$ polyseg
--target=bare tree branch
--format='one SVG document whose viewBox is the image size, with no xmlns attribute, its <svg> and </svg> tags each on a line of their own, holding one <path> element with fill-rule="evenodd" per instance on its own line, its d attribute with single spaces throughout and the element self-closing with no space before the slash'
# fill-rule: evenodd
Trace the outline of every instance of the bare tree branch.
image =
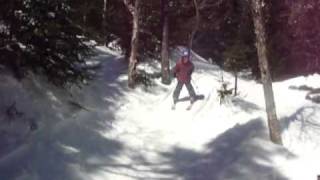
<svg viewBox="0 0 320 180">
<path fill-rule="evenodd" d="M 9 43 L 1 47 L 0 46 L 0 50 L 5 50 L 3 49 L 12 50 L 10 47 L 10 46 L 18 43 L 15 42 L 11 42 L 13 43 Z"/>
<path fill-rule="evenodd" d="M 127 8 L 133 16 L 134 12 L 135 14 L 134 6 L 132 2 L 130 1 L 132 0 L 123 0 L 123 1 Z"/>
<path fill-rule="evenodd" d="M 213 4 L 212 2 L 207 0 L 203 0 L 203 1 L 199 3 L 199 10 L 205 9 L 213 7 L 216 7 L 220 5 L 224 2 L 226 1 L 224 0 L 215 1 Z"/>
</svg>

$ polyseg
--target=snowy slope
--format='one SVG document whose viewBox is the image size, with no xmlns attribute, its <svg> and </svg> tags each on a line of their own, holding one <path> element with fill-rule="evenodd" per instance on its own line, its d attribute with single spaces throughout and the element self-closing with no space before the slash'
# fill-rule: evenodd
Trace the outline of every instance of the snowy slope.
<svg viewBox="0 0 320 180">
<path fill-rule="evenodd" d="M 197 55 L 192 56 L 197 70 L 193 76 L 193 83 L 197 94 L 204 95 L 204 100 L 197 101 L 191 111 L 185 111 L 188 101 L 179 103 L 175 112 L 170 109 L 175 81 L 169 86 L 161 85 L 160 80 L 146 92 L 142 86 L 130 91 L 126 86 L 126 65 L 119 55 L 100 46 L 97 50 L 98 55 L 89 62 L 101 62 L 101 68 L 96 79 L 83 89 L 73 87 L 70 91 L 56 89 L 37 76 L 21 83 L 17 82 L 8 75 L 2 75 L 0 89 L 1 111 L 5 120 L 7 107 L 16 101 L 16 110 L 23 112 L 23 117 L 15 117 L 16 121 L 6 126 L 22 129 L 18 133 L 14 130 L 6 132 L 7 136 L 14 137 L 12 141 L 0 144 L 12 147 L 0 151 L 0 179 L 35 180 L 148 180 L 152 179 L 181 180 L 290 180 L 315 179 L 320 170 L 317 164 L 320 160 L 320 127 L 320 106 L 304 99 L 307 91 L 294 90 L 288 87 L 306 85 L 318 89 L 319 75 L 297 78 L 274 84 L 274 88 L 278 115 L 282 125 L 284 147 L 277 146 L 269 142 L 264 105 L 262 86 L 253 81 L 243 79 L 239 81 L 240 96 L 235 98 L 230 97 L 220 106 L 217 91 L 220 87 L 221 71 L 218 67 L 205 62 Z M 28 125 L 33 121 L 37 122 L 39 129 L 33 132 L 28 130 Z M 224 79 L 232 85 L 233 77 L 224 71 Z M 187 97 L 187 92 L 184 88 L 180 97 Z M 141 68 L 153 71 L 151 67 L 145 66 Z"/>
</svg>

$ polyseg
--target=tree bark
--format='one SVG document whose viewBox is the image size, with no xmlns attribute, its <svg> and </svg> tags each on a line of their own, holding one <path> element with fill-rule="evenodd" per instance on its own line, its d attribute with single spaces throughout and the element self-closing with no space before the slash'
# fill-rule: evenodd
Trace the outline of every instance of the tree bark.
<svg viewBox="0 0 320 180">
<path fill-rule="evenodd" d="M 268 63 L 267 53 L 266 40 L 266 33 L 264 23 L 263 13 L 262 9 L 265 4 L 264 0 L 251 0 L 251 4 L 252 16 L 253 18 L 256 37 L 256 44 L 259 62 L 259 66 L 260 68 L 262 81 L 263 85 L 266 109 L 268 121 L 269 130 L 271 141 L 277 144 L 282 144 L 281 132 L 280 127 L 279 121 L 277 120 L 276 109 L 274 100 L 274 96 L 272 86 L 272 81 Z"/>
<path fill-rule="evenodd" d="M 87 14 L 85 14 L 87 13 L 83 14 L 83 19 L 82 17 L 84 26 L 86 29 L 87 19 Z"/>
<path fill-rule="evenodd" d="M 194 8 L 195 6 L 196 16 L 196 22 L 194 27 L 190 36 L 189 45 L 189 58 L 190 60 L 191 53 L 193 42 L 194 37 L 199 27 L 200 21 L 200 14 L 197 0 L 193 0 Z"/>
<path fill-rule="evenodd" d="M 163 28 L 162 35 L 162 42 L 161 59 L 161 63 L 162 79 L 162 83 L 165 84 L 170 84 L 170 67 L 168 49 L 168 34 L 169 22 L 167 7 L 168 3 L 167 0 L 161 0 L 161 8 L 162 24 Z"/>
<path fill-rule="evenodd" d="M 238 82 L 238 72 L 236 72 L 234 73 L 235 77 L 235 83 L 234 92 L 234 96 L 237 96 Z"/>
<path fill-rule="evenodd" d="M 85 10 L 83 10 L 82 18 L 83 24 L 83 28 L 86 36 L 87 30 L 87 18 L 88 12 L 85 8 Z M 85 7 L 88 7 L 89 5 L 87 1 L 85 4 Z"/>
<path fill-rule="evenodd" d="M 133 26 L 132 30 L 131 47 L 131 51 L 129 60 L 128 75 L 128 85 L 130 88 L 134 88 L 135 84 L 135 72 L 137 61 L 137 55 L 138 47 L 139 41 L 138 43 L 139 37 L 139 16 L 140 0 L 135 0 L 134 8 L 131 3 L 130 5 L 128 0 L 124 0 L 124 2 L 128 9 L 131 13 L 133 17 Z"/>
<path fill-rule="evenodd" d="M 103 38 L 103 41 L 105 45 L 107 45 L 106 42 L 107 44 L 106 40 L 107 30 L 106 32 L 107 26 L 106 18 L 107 12 L 107 8 L 108 0 L 104 0 L 103 10 L 102 15 L 102 26 L 103 30 L 102 31 L 104 40 Z"/>
<path fill-rule="evenodd" d="M 86 27 L 87 21 L 87 13 L 84 13 L 82 17 L 83 24 L 84 34 L 86 37 L 87 29 L 87 25 Z"/>
</svg>

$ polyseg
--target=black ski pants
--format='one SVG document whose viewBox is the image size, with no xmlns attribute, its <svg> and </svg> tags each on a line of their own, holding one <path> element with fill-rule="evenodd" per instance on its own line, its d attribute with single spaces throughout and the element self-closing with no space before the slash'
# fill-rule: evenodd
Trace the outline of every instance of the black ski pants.
<svg viewBox="0 0 320 180">
<path fill-rule="evenodd" d="M 194 89 L 191 83 L 189 82 L 185 83 L 181 82 L 178 81 L 178 82 L 173 94 L 173 99 L 174 103 L 176 103 L 178 99 L 183 86 L 184 85 L 185 85 L 188 91 L 190 96 L 190 100 L 193 101 L 191 100 L 195 100 L 196 96 Z"/>
</svg>

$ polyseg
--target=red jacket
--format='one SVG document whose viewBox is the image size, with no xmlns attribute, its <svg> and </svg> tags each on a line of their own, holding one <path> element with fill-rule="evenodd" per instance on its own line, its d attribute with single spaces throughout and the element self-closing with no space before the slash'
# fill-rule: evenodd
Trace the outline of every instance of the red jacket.
<svg viewBox="0 0 320 180">
<path fill-rule="evenodd" d="M 175 67 L 174 68 L 174 74 L 177 78 L 179 82 L 186 83 L 190 82 L 191 80 L 191 74 L 193 73 L 194 67 L 193 63 L 190 61 L 188 61 L 185 63 L 182 62 L 182 59 L 180 59 L 177 63 Z"/>
</svg>

